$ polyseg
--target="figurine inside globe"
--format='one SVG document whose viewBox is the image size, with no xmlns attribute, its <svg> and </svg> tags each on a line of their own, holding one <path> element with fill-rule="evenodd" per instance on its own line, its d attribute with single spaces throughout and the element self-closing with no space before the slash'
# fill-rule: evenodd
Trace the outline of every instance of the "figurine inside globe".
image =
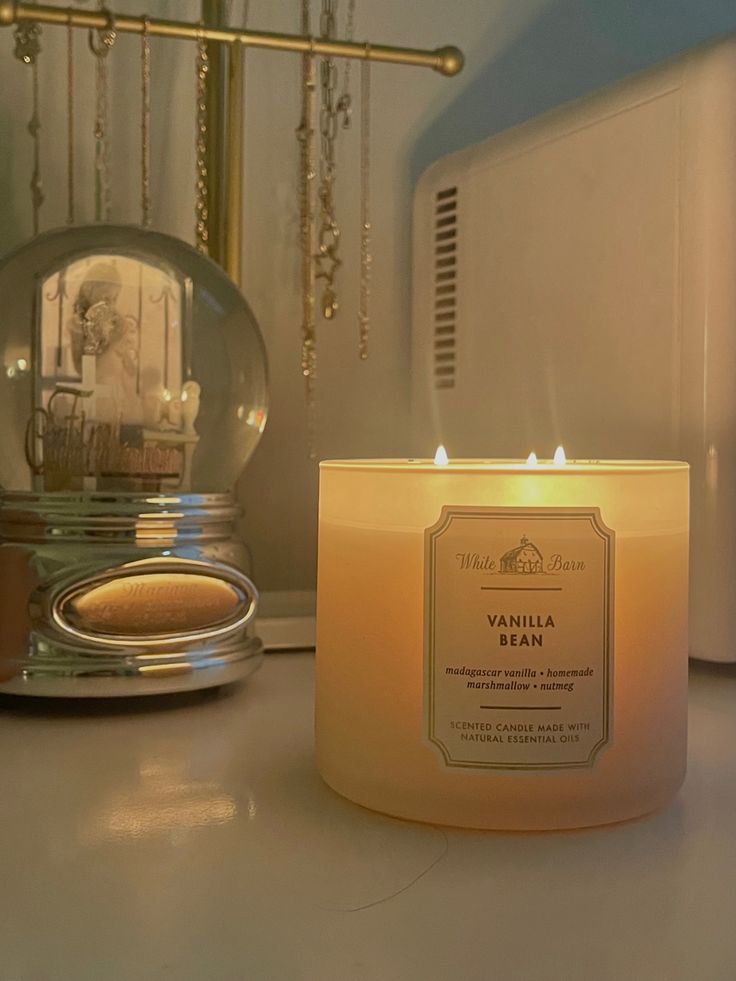
<svg viewBox="0 0 736 981">
<path fill-rule="evenodd" d="M 221 492 L 231 490 L 262 433 L 267 413 L 266 359 L 261 335 L 246 301 L 224 272 L 185 243 L 162 234 L 128 227 L 91 226 L 46 233 L 8 256 L 0 266 L 0 345 L 4 366 L 0 378 L 0 408 L 5 424 L 0 450 L 0 482 L 5 489 L 46 491 Z"/>
</svg>

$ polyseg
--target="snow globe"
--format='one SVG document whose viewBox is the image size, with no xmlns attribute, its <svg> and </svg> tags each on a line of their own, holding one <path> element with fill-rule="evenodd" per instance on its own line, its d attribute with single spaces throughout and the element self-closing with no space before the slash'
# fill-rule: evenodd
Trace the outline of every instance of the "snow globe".
<svg viewBox="0 0 736 981">
<path fill-rule="evenodd" d="M 267 372 L 265 352 L 258 326 L 242 294 L 219 267 L 184 242 L 161 233 L 126 226 L 96 225 L 51 231 L 30 241 L 0 263 L 0 691 L 44 696 L 109 696 L 167 692 L 219 685 L 246 677 L 260 663 L 262 647 L 252 628 L 258 594 L 247 572 L 246 548 L 235 536 L 235 483 L 260 438 L 267 416 Z"/>
</svg>

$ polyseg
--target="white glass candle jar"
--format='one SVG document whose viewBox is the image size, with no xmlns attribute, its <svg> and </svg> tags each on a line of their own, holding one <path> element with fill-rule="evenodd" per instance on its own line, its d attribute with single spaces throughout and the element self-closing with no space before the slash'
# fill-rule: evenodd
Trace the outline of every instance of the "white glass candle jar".
<svg viewBox="0 0 736 981">
<path fill-rule="evenodd" d="M 426 461 L 329 461 L 321 464 L 317 652 L 316 730 L 318 767 L 329 786 L 362 805 L 402 817 L 467 827 L 498 829 L 557 829 L 608 823 L 647 813 L 670 801 L 683 780 L 686 760 L 687 654 L 688 464 L 676 462 L 584 462 L 531 467 L 519 461 L 453 461 L 443 468 Z"/>
</svg>

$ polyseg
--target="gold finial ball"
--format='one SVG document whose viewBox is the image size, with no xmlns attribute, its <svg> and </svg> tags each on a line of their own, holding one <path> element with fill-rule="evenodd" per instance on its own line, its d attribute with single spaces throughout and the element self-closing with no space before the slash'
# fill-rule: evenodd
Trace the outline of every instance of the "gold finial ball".
<svg viewBox="0 0 736 981">
<path fill-rule="evenodd" d="M 15 19 L 15 4 L 14 0 L 0 0 L 0 25 L 9 25 L 14 23 Z"/>
<path fill-rule="evenodd" d="M 457 47 L 451 46 L 447 46 L 436 50 L 436 54 L 439 56 L 440 62 L 437 69 L 445 76 L 453 76 L 459 73 L 462 69 L 464 65 L 464 55 Z"/>
</svg>

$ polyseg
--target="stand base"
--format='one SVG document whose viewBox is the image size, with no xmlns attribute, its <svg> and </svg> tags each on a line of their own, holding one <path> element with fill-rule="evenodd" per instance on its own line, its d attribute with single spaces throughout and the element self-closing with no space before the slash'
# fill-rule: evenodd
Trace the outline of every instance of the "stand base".
<svg viewBox="0 0 736 981">
<path fill-rule="evenodd" d="M 252 632 L 259 594 L 245 572 L 246 550 L 233 532 L 238 510 L 229 494 L 194 495 L 81 492 L 4 492 L 0 495 L 0 692 L 45 697 L 109 697 L 189 691 L 226 684 L 249 676 L 261 663 L 263 644 Z"/>
<path fill-rule="evenodd" d="M 16 666 L 13 677 L 0 680 L 0 693 L 17 695 L 67 698 L 124 697 L 182 692 L 218 686 L 244 680 L 259 668 L 263 659 L 263 646 L 259 638 L 250 638 L 231 648 L 197 653 L 191 651 L 163 655 L 131 657 L 125 655 L 97 660 L 96 656 L 80 655 L 62 660 L 56 657 L 40 658 L 36 656 Z"/>
<path fill-rule="evenodd" d="M 17 666 L 12 678 L 0 681 L 0 692 L 9 695 L 30 695 L 59 698 L 105 698 L 136 695 L 161 695 L 170 692 L 192 691 L 242 681 L 259 668 L 263 659 L 263 645 L 258 637 L 252 637 L 235 647 L 196 654 L 191 651 L 156 656 L 104 658 L 102 662 L 93 657 L 81 655 L 63 660 L 55 657 L 44 658 L 34 657 Z"/>
</svg>

